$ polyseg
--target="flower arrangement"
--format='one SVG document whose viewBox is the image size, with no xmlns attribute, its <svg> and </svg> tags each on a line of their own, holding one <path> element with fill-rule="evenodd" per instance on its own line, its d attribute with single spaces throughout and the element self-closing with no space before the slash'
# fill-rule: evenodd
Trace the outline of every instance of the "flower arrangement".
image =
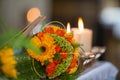
<svg viewBox="0 0 120 80">
<path fill-rule="evenodd" d="M 57 25 L 52 24 L 46 25 L 44 26 L 42 31 L 36 34 L 31 37 L 27 36 L 32 29 L 38 22 L 39 19 L 39 21 L 43 20 L 42 17 L 40 17 L 34 21 L 31 25 L 29 25 L 26 27 L 21 31 L 12 28 L 4 31 L 0 35 L 0 80 L 25 80 L 23 79 L 30 80 L 34 80 L 38 79 L 47 80 L 51 79 L 54 80 L 75 80 L 77 77 L 82 71 L 85 65 L 89 63 L 88 60 L 92 62 L 92 58 L 88 55 L 87 56 L 82 48 L 80 48 L 80 44 L 76 43 L 75 39 L 73 37 L 72 33 L 67 33 L 66 29 L 61 26 L 57 26 L 61 24 L 62 23 L 58 22 Z M 93 58 L 99 53 L 100 54 L 104 52 L 105 50 L 100 48 L 99 50 L 97 47 L 97 51 L 95 48 L 94 52 L 90 52 L 92 53 L 96 53 Z M 13 53 L 16 51 L 13 51 L 19 49 L 24 48 L 26 49 L 16 53 Z M 32 28 L 30 27 L 28 26 L 32 26 Z M 24 29 L 29 28 L 26 30 Z M 26 32 L 21 32 L 24 31 Z M 1 25 L 0 27 L 1 29 Z M 13 44 L 14 42 L 14 46 Z"/>
<path fill-rule="evenodd" d="M 70 36 L 66 31 L 66 30 L 61 28 L 57 26 L 51 25 L 48 26 L 50 27 L 45 27 L 42 32 L 40 32 L 35 35 L 31 38 L 31 44 L 36 48 L 40 49 L 40 53 L 36 53 L 33 51 L 29 49 L 27 49 L 28 55 L 32 57 L 33 61 L 33 64 L 34 64 L 34 61 L 36 61 L 40 64 L 38 65 L 44 68 L 41 69 L 44 69 L 44 74 L 47 74 L 43 77 L 39 76 L 42 78 L 44 78 L 48 77 L 49 79 L 58 78 L 59 75 L 60 77 L 62 73 L 69 75 L 70 75 L 76 72 L 78 68 L 79 62 L 78 64 L 79 58 L 79 54 L 78 47 L 80 46 L 74 46 L 76 45 L 80 45 L 76 43 L 72 35 Z M 34 65 L 33 66 L 35 71 L 36 73 L 37 71 L 37 69 L 35 69 L 35 65 Z M 40 76 L 40 71 L 39 74 Z"/>
<path fill-rule="evenodd" d="M 77 71 L 79 64 L 79 52 L 78 48 L 79 46 L 74 40 L 72 35 L 69 35 L 65 29 L 66 28 L 61 28 L 57 26 L 53 25 L 48 25 L 50 26 L 44 27 L 43 31 L 40 32 L 31 37 L 25 36 L 21 31 L 14 29 L 8 29 L 7 33 L 5 32 L 2 34 L 0 34 L 0 57 L 0 79 L 13 79 L 17 80 L 28 79 L 37 79 L 41 78 L 46 79 L 52 79 L 57 78 L 62 79 L 66 77 L 66 75 L 71 77 L 71 74 L 75 73 Z M 21 48 L 23 48 L 24 47 L 27 51 L 27 55 L 26 53 L 24 57 L 22 54 L 18 54 L 14 53 L 14 50 Z M 32 77 L 29 77 L 29 75 L 32 75 Z M 35 75 L 33 72 L 33 71 L 36 73 Z M 30 63 L 28 62 L 32 62 L 32 64 Z M 14 46 L 13 44 L 14 42 Z M 32 70 L 31 68 L 32 66 Z M 36 75 L 37 73 L 37 77 Z M 63 76 L 65 77 L 62 77 Z"/>
</svg>

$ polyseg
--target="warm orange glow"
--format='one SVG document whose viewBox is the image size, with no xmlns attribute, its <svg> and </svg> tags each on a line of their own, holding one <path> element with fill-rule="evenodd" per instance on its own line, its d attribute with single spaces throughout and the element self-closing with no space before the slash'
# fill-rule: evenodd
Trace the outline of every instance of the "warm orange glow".
<svg viewBox="0 0 120 80">
<path fill-rule="evenodd" d="M 27 18 L 28 22 L 33 22 L 37 17 L 41 16 L 40 11 L 38 8 L 33 8 L 29 9 L 29 11 L 27 13 Z"/>
<path fill-rule="evenodd" d="M 78 21 L 78 27 L 80 31 L 83 31 L 84 27 L 83 21 L 82 18 L 79 18 Z"/>
<path fill-rule="evenodd" d="M 70 23 L 68 21 L 67 26 L 67 33 L 70 33 L 71 32 L 70 27 Z"/>
</svg>

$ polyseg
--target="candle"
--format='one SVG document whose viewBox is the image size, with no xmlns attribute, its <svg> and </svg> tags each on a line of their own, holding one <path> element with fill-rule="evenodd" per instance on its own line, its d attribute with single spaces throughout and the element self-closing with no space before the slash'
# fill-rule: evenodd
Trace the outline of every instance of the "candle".
<svg viewBox="0 0 120 80">
<path fill-rule="evenodd" d="M 70 22 L 68 22 L 67 25 L 67 33 L 70 33 L 71 32 L 70 27 Z"/>
<path fill-rule="evenodd" d="M 68 39 L 73 38 L 73 34 L 70 28 L 70 23 L 68 21 L 67 26 L 67 31 L 65 35 L 66 38 Z"/>
<path fill-rule="evenodd" d="M 78 28 L 72 28 L 74 39 L 75 37 L 76 42 L 80 43 L 78 44 L 83 44 L 83 46 L 80 46 L 86 51 L 90 51 L 92 46 L 92 30 L 85 28 L 84 30 L 84 25 L 82 19 L 83 18 L 79 18 L 78 23 Z"/>
</svg>

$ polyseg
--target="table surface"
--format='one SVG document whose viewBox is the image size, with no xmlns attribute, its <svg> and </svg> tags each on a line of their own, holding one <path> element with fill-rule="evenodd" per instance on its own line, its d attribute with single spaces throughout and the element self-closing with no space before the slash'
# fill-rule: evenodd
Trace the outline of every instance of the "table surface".
<svg viewBox="0 0 120 80">
<path fill-rule="evenodd" d="M 78 80 L 116 80 L 116 75 L 117 77 L 118 70 L 112 63 L 104 61 L 99 61 L 97 62 L 90 67 L 88 68 L 83 72 L 81 74 L 77 79 Z"/>
</svg>

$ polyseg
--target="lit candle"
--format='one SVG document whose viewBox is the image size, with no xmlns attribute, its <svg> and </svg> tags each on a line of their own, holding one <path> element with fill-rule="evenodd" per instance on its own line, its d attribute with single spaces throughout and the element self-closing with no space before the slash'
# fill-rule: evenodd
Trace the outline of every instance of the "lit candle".
<svg viewBox="0 0 120 80">
<path fill-rule="evenodd" d="M 65 37 L 69 39 L 69 38 L 73 38 L 73 34 L 70 28 L 70 23 L 68 21 L 67 26 L 67 31 L 65 35 Z"/>
<path fill-rule="evenodd" d="M 79 18 L 78 23 L 78 28 L 72 28 L 74 39 L 75 37 L 76 42 L 80 43 L 78 44 L 83 44 L 83 46 L 80 46 L 86 51 L 90 51 L 92 46 L 92 30 L 85 28 L 84 30 L 84 25 L 82 19 L 83 18 Z"/>
<path fill-rule="evenodd" d="M 70 23 L 68 21 L 67 26 L 67 33 L 70 33 L 71 32 L 70 27 Z"/>
</svg>

